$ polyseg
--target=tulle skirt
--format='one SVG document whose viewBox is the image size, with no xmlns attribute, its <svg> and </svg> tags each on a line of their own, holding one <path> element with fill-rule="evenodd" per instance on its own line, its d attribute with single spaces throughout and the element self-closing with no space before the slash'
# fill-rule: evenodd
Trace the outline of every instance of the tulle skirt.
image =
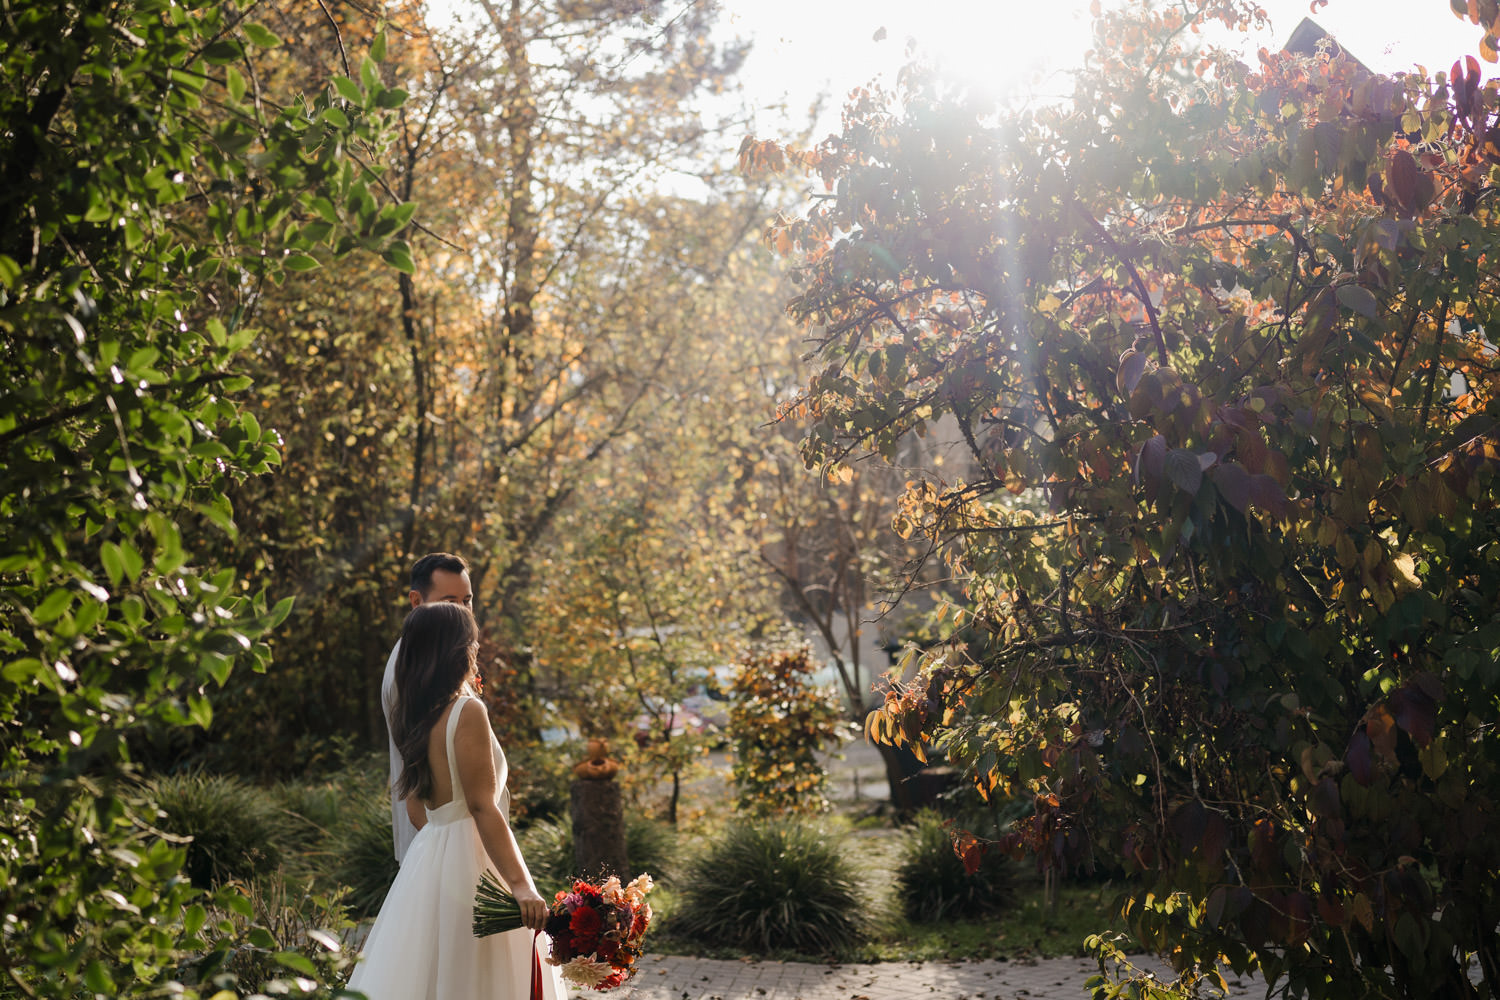
<svg viewBox="0 0 1500 1000">
<path fill-rule="evenodd" d="M 473 897 L 482 872 L 491 867 L 471 815 L 445 822 L 428 822 L 413 841 L 363 947 L 363 955 L 346 988 L 359 991 L 372 1000 L 529 1000 L 534 942 L 541 951 L 542 996 L 547 1000 L 563 1000 L 568 994 L 556 968 L 544 962 L 548 941 L 525 929 L 478 938 L 472 932 Z"/>
</svg>

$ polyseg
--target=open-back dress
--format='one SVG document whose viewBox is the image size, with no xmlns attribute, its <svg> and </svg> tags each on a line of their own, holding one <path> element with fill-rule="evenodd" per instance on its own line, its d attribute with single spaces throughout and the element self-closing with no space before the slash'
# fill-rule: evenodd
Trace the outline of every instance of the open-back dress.
<svg viewBox="0 0 1500 1000">
<path fill-rule="evenodd" d="M 363 956 L 347 986 L 377 1000 L 529 1000 L 534 947 L 547 948 L 547 940 L 524 928 L 477 939 L 471 930 L 475 891 L 484 870 L 494 871 L 463 793 L 454 750 L 455 730 L 466 696 L 458 699 L 449 712 L 445 740 L 453 798 L 444 805 L 427 811 L 427 822 L 412 842 L 363 947 Z M 496 803 L 509 822 L 508 764 L 498 741 L 492 738 L 492 751 L 497 778 Z M 541 996 L 547 1000 L 562 1000 L 568 993 L 556 968 L 541 961 Z"/>
</svg>

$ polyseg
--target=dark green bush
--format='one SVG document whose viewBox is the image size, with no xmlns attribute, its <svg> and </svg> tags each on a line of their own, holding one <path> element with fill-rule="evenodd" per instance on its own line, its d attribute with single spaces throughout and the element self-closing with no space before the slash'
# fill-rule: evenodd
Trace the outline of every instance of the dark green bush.
<svg viewBox="0 0 1500 1000">
<path fill-rule="evenodd" d="M 871 906 L 859 889 L 856 871 L 828 826 L 789 818 L 737 822 L 730 826 L 691 861 L 676 887 L 680 897 L 669 923 L 671 933 L 703 943 L 741 948 L 751 952 L 791 951 L 807 955 L 836 957 L 847 954 L 866 939 Z"/>
<path fill-rule="evenodd" d="M 163 815 L 158 822 L 167 833 L 190 838 L 184 871 L 196 887 L 209 888 L 229 880 L 249 880 L 275 871 L 283 859 L 279 845 L 288 838 L 288 825 L 272 799 L 265 791 L 233 777 L 194 773 L 155 777 L 146 783 L 149 793 Z"/>
<path fill-rule="evenodd" d="M 936 922 L 951 918 L 991 916 L 1008 908 L 1014 899 L 1014 871 L 1008 860 L 994 853 L 985 854 L 977 873 L 970 875 L 957 855 L 942 816 L 930 809 L 918 812 L 904 843 L 895 876 L 897 892 L 904 914 L 914 922 Z"/>
<path fill-rule="evenodd" d="M 373 916 L 377 913 L 399 868 L 394 858 L 389 792 L 383 778 L 379 782 L 353 783 L 344 788 L 336 820 L 321 845 L 322 867 L 334 884 L 348 887 L 349 893 L 343 901 L 351 916 L 357 919 Z"/>
<path fill-rule="evenodd" d="M 630 817 L 626 823 L 627 859 L 631 869 L 629 878 L 641 873 L 648 873 L 657 881 L 669 883 L 673 880 L 678 851 L 677 830 L 671 824 L 658 820 L 642 817 Z"/>
<path fill-rule="evenodd" d="M 560 887 L 574 875 L 574 855 L 571 825 L 566 819 L 546 818 L 536 820 L 522 830 L 517 831 L 517 839 L 522 855 L 533 878 L 544 893 Z"/>
<path fill-rule="evenodd" d="M 280 844 L 283 866 L 289 876 L 302 877 L 316 874 L 322 870 L 318 862 L 324 843 L 339 821 L 341 806 L 347 790 L 332 782 L 313 784 L 298 782 L 280 782 L 269 788 L 268 793 L 281 817 L 280 827 L 283 839 Z"/>
<path fill-rule="evenodd" d="M 523 856 L 534 878 L 544 889 L 561 886 L 576 875 L 571 825 L 568 820 L 548 818 L 535 821 L 517 834 Z M 677 850 L 677 834 L 670 824 L 643 817 L 628 817 L 626 823 L 626 849 L 630 872 L 621 874 L 625 880 L 643 872 L 648 873 L 658 882 L 671 881 Z"/>
</svg>

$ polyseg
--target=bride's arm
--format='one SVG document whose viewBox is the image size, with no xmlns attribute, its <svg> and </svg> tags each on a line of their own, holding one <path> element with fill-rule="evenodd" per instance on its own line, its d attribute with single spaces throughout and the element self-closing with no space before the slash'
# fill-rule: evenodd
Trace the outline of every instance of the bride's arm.
<svg viewBox="0 0 1500 1000">
<path fill-rule="evenodd" d="M 459 707 L 460 715 L 454 740 L 458 772 L 469 811 L 475 820 L 481 840 L 493 864 L 518 901 L 524 926 L 539 930 L 546 920 L 546 905 L 539 893 L 524 862 L 512 831 L 496 804 L 497 778 L 491 749 L 492 731 L 482 703 L 467 700 Z"/>
</svg>

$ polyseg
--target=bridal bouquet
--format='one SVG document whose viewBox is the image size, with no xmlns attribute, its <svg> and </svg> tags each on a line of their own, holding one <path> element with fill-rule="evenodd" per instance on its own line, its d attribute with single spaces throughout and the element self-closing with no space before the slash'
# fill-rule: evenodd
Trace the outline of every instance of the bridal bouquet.
<svg viewBox="0 0 1500 1000">
<path fill-rule="evenodd" d="M 548 962 L 559 967 L 564 980 L 579 986 L 605 990 L 621 985 L 632 976 L 653 911 L 644 898 L 654 885 L 649 875 L 642 874 L 625 886 L 613 875 L 600 886 L 579 879 L 568 889 L 556 893 L 544 928 L 553 942 Z M 517 901 L 490 872 L 485 872 L 477 889 L 473 925 L 474 935 L 481 937 L 522 927 Z"/>
</svg>

